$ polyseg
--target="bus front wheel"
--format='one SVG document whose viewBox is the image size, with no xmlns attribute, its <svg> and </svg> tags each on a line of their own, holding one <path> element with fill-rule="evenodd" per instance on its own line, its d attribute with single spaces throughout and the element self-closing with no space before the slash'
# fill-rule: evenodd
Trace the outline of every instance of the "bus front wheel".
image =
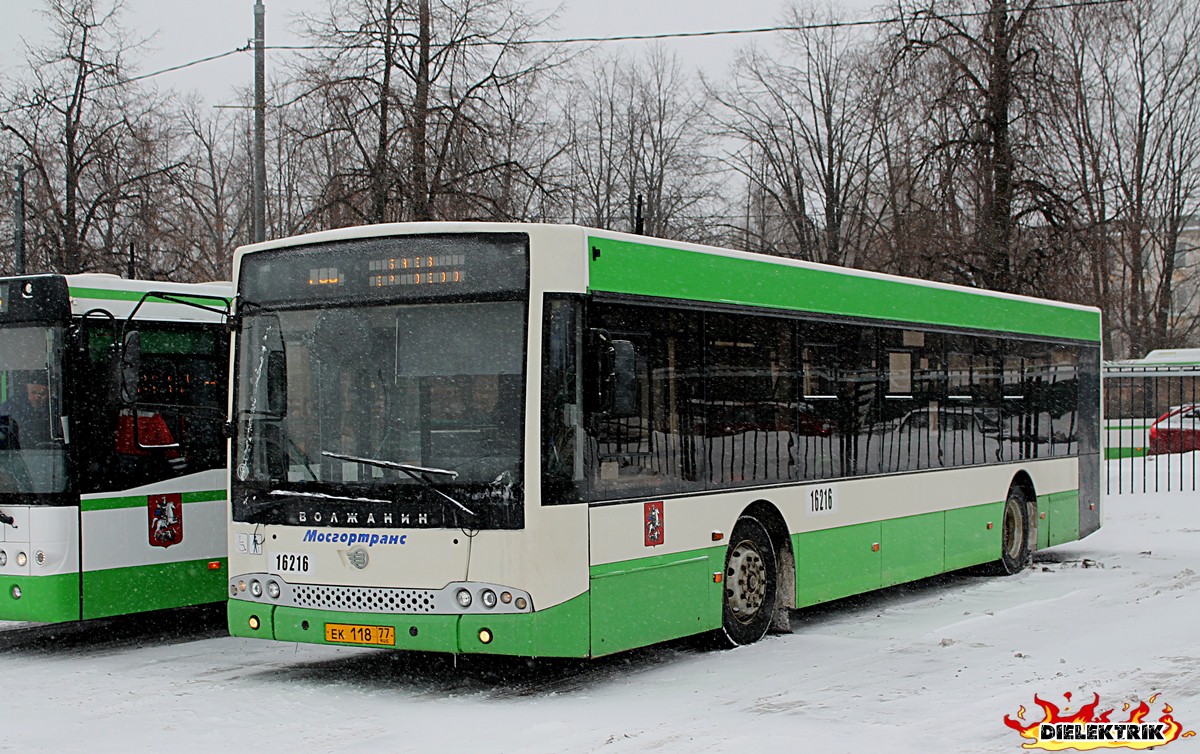
<svg viewBox="0 0 1200 754">
<path fill-rule="evenodd" d="M 770 625 L 775 604 L 778 585 L 775 548 L 765 527 L 755 518 L 741 517 L 736 524 L 727 550 L 723 578 L 724 590 L 722 632 L 726 645 L 733 646 L 749 644 L 762 639 Z"/>
</svg>

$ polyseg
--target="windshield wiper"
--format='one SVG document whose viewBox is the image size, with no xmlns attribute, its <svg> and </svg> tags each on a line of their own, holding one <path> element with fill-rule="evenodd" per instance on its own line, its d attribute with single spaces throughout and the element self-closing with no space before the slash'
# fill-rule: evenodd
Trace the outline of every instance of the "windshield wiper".
<svg viewBox="0 0 1200 754">
<path fill-rule="evenodd" d="M 424 485 L 468 514 L 473 516 L 477 515 L 460 502 L 443 491 L 425 476 L 429 474 L 447 476 L 453 479 L 458 477 L 458 472 L 450 470 L 412 465 L 390 461 L 360 457 L 326 451 L 322 451 L 322 455 L 341 460 L 359 463 L 383 469 L 395 469 L 405 473 L 416 481 Z"/>
<path fill-rule="evenodd" d="M 18 528 L 13 517 L 2 512 L 0 512 L 0 524 L 8 525 L 15 529 Z"/>
<path fill-rule="evenodd" d="M 401 470 L 410 473 L 442 475 L 457 479 L 458 471 L 441 469 L 432 467 L 425 467 L 390 461 L 360 457 L 326 451 L 322 451 L 322 455 L 343 460 L 362 463 L 380 468 Z"/>
</svg>

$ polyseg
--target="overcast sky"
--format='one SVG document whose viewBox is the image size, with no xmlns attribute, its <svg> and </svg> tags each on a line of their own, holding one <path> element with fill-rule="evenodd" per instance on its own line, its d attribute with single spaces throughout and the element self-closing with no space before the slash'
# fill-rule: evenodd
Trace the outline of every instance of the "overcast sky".
<svg viewBox="0 0 1200 754">
<path fill-rule="evenodd" d="M 773 25 L 781 19 L 788 0 L 564 0 L 554 35 L 568 37 L 658 33 L 758 27 Z M 139 73 L 149 72 L 241 47 L 253 34 L 253 0 L 127 0 L 123 25 L 137 36 L 152 37 L 138 62 Z M 250 85 L 253 68 L 252 55 L 246 53 L 153 78 L 159 88 L 198 93 L 213 104 L 236 102 L 235 87 Z M 24 41 L 33 44 L 44 41 L 43 18 L 35 11 L 44 5 L 40 0 L 0 0 L 0 70 L 6 79 L 19 76 L 24 63 Z M 701 67 L 716 75 L 728 65 L 736 48 L 753 40 L 768 41 L 765 35 L 676 40 L 668 44 L 688 67 Z M 299 13 L 320 11 L 328 0 L 265 0 L 268 45 L 297 44 L 295 20 Z M 876 0 L 842 0 L 836 4 L 848 18 L 865 18 Z M 557 5 L 555 0 L 527 0 L 526 8 L 550 11 Z M 268 70 L 288 52 L 269 52 Z M 646 43 L 622 42 L 630 51 L 642 48 Z"/>
</svg>

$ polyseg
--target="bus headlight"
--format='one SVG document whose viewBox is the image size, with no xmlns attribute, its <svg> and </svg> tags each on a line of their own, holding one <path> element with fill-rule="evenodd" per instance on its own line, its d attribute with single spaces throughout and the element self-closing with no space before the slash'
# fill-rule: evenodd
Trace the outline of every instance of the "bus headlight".
<svg viewBox="0 0 1200 754">
<path fill-rule="evenodd" d="M 251 595 L 256 598 L 261 597 L 263 592 L 262 584 L 256 579 L 250 581 L 249 586 Z"/>
<path fill-rule="evenodd" d="M 497 596 L 494 591 L 485 588 L 480 594 L 480 599 L 485 608 L 494 608 L 497 603 Z"/>
<path fill-rule="evenodd" d="M 27 564 L 28 560 L 27 556 L 25 552 L 19 552 L 16 557 L 16 566 L 23 567 Z"/>
<path fill-rule="evenodd" d="M 456 599 L 459 605 L 464 609 L 469 608 L 472 602 L 472 597 L 470 593 L 467 589 L 459 589 L 456 594 Z"/>
<path fill-rule="evenodd" d="M 42 550 L 38 550 L 35 554 L 34 559 L 36 564 L 40 566 L 44 565 L 46 561 L 46 553 Z"/>
<path fill-rule="evenodd" d="M 272 580 L 267 582 L 267 591 L 269 598 L 276 599 L 280 596 L 281 590 L 279 584 Z"/>
<path fill-rule="evenodd" d="M 8 557 L 6 552 L 4 550 L 0 550 L 0 567 L 6 566 L 8 561 Z"/>
</svg>

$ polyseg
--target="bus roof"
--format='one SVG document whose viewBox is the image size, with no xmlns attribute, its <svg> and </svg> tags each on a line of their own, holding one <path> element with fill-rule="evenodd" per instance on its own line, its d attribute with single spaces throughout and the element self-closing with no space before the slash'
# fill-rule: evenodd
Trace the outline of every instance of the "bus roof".
<svg viewBox="0 0 1200 754">
<path fill-rule="evenodd" d="M 45 287 L 37 282 L 57 279 L 65 281 L 71 316 L 79 316 L 97 310 L 103 310 L 118 318 L 126 318 L 148 293 L 155 292 L 174 295 L 191 304 L 222 308 L 221 300 L 228 302 L 233 296 L 232 282 L 181 283 L 123 278 L 111 274 L 93 273 L 62 275 L 52 274 L 0 277 L 0 283 L 19 281 L 22 287 L 32 285 L 31 294 L 36 296 L 39 289 L 48 292 L 42 295 L 61 296 L 62 282 Z M 174 321 L 219 322 L 222 317 L 221 313 L 198 308 L 192 305 L 161 300 L 151 297 L 139 308 L 139 315 L 149 319 Z M 10 295 L 19 295 L 14 289 Z"/>
<path fill-rule="evenodd" d="M 540 269 L 549 258 L 530 260 L 535 275 L 541 274 L 545 290 L 621 294 L 812 312 L 833 316 L 884 320 L 1089 341 L 1100 339 L 1100 312 L 1097 308 L 780 257 L 577 226 L 544 224 L 428 222 L 359 226 L 290 237 L 239 248 L 235 255 L 235 276 L 244 254 L 353 239 L 433 233 L 527 232 L 532 239 L 555 240 L 555 246 L 574 250 L 579 264 L 554 265 L 560 272 L 550 283 Z"/>
</svg>

